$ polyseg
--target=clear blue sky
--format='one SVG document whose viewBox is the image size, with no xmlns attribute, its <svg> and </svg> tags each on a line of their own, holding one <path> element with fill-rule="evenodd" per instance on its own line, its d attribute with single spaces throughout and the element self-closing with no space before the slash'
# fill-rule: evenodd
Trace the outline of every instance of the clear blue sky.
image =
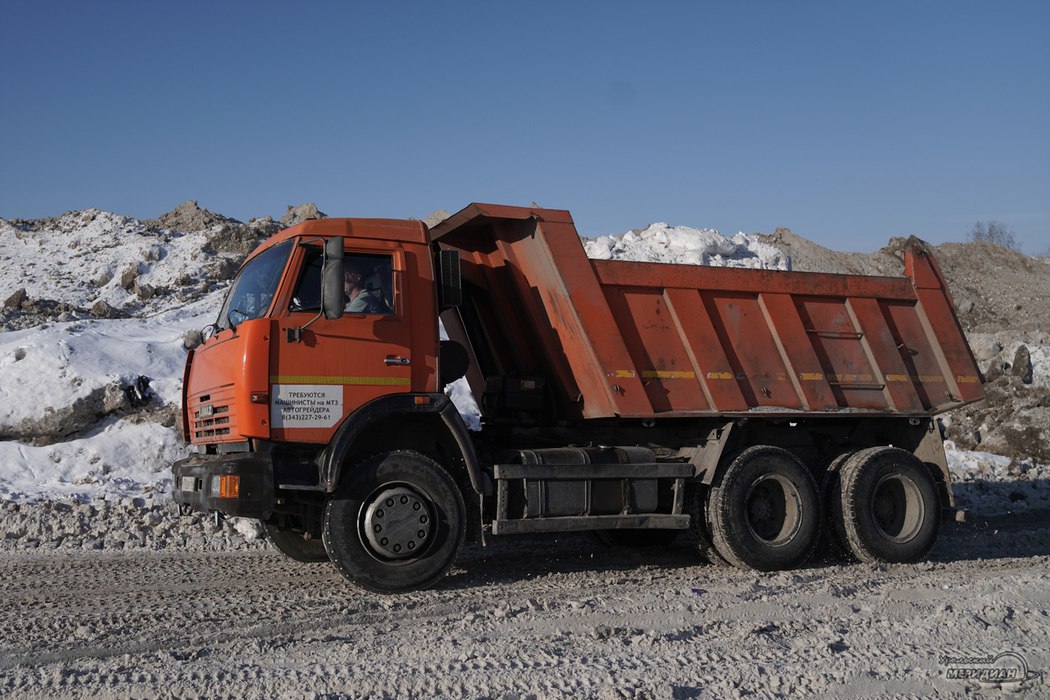
<svg viewBox="0 0 1050 700">
<path fill-rule="evenodd" d="M 330 216 L 423 216 L 438 208 L 454 211 L 473 201 L 569 208 L 584 236 L 616 233 L 658 220 L 734 232 L 771 232 L 779 225 L 838 249 L 875 250 L 892 236 L 913 233 L 932 241 L 963 240 L 974 221 L 993 219 L 1007 223 L 1030 253 L 1050 249 L 1050 2 L 476 2 L 197 2 L 0 0 L 0 217 L 34 218 L 92 206 L 138 217 L 154 217 L 188 199 L 235 218 L 283 214 L 285 205 L 314 200 Z"/>
</svg>

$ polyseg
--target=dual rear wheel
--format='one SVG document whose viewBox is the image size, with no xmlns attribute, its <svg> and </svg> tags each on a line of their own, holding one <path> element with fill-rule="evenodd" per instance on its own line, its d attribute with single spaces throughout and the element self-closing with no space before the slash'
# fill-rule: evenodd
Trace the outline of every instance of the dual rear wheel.
<svg viewBox="0 0 1050 700">
<path fill-rule="evenodd" d="M 806 561 L 822 539 L 833 550 L 847 552 L 860 561 L 912 562 L 924 559 L 937 539 L 940 510 L 938 491 L 927 467 L 909 452 L 891 447 L 872 448 L 841 457 L 830 465 L 819 490 L 808 468 L 790 452 L 773 446 L 755 446 L 738 453 L 709 488 L 696 489 L 691 505 L 693 542 L 702 556 L 713 562 L 724 561 L 739 567 L 767 571 L 792 568 Z"/>
</svg>

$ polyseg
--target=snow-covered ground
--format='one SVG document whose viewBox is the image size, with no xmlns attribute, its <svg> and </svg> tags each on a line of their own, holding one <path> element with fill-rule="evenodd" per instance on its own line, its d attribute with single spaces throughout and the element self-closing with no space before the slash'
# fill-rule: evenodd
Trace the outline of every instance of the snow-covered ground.
<svg viewBox="0 0 1050 700">
<path fill-rule="evenodd" d="M 0 501 L 11 503 L 75 500 L 81 503 L 138 499 L 146 506 L 165 503 L 170 486 L 169 465 L 186 453 L 176 426 L 185 351 L 183 341 L 186 332 L 212 323 L 225 288 L 188 279 L 215 228 L 187 232 L 149 227 L 137 220 L 93 209 L 48 220 L 48 227 L 20 227 L 0 219 L 0 258 L 5 264 L 0 296 L 25 288 L 28 297 L 61 301 L 85 309 L 101 300 L 117 309 L 131 309 L 129 318 L 88 318 L 44 324 L 0 333 L 0 439 Z M 744 233 L 727 239 L 714 230 L 662 225 L 583 242 L 592 258 L 790 269 L 790 259 L 772 246 Z M 957 482 L 985 485 L 967 489 L 963 505 L 985 513 L 1003 508 L 1003 493 L 988 484 L 1022 482 L 1045 485 L 1046 467 L 991 454 L 956 449 L 950 445 L 948 455 Z M 182 300 L 171 294 L 143 298 L 121 285 L 122 270 L 135 269 L 138 285 L 198 290 Z M 478 428 L 478 412 L 464 382 L 449 389 L 469 424 Z M 1049 506 L 1046 494 L 1014 484 L 1006 492 L 1025 491 L 1009 503 L 1017 509 Z M 1038 383 L 1050 376 L 1050 357 L 1040 349 L 1032 353 Z M 51 247 L 65 252 L 49 263 Z"/>
</svg>

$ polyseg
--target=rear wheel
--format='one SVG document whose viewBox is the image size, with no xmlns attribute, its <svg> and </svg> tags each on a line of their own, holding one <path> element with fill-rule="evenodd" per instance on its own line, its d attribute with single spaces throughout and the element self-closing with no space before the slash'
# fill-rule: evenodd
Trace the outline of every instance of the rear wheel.
<svg viewBox="0 0 1050 700">
<path fill-rule="evenodd" d="M 790 568 L 799 564 L 809 556 L 816 543 L 820 522 L 820 504 L 815 483 L 808 470 L 794 455 L 780 448 L 769 446 L 756 446 L 745 450 L 734 458 L 708 495 L 706 514 L 713 544 L 722 557 L 738 567 L 769 571 Z"/>
<path fill-rule="evenodd" d="M 935 544 L 939 528 L 940 505 L 936 485 L 924 464 L 912 454 L 899 448 L 879 447 L 858 452 L 845 462 L 841 470 L 840 498 L 835 526 L 855 557 L 864 562 L 915 562 L 924 558 Z"/>
<path fill-rule="evenodd" d="M 281 530 L 272 524 L 266 523 L 265 528 L 268 538 L 276 549 L 295 561 L 310 563 L 328 561 L 328 556 L 322 541 L 317 538 L 306 539 L 303 533 L 287 530 Z"/>
<path fill-rule="evenodd" d="M 414 451 L 394 451 L 373 456 L 356 466 L 326 505 L 322 538 L 330 559 L 344 576 L 358 586 L 378 593 L 391 593 L 426 588 L 441 578 L 451 566 L 463 541 L 465 532 L 465 510 L 462 496 L 451 476 L 434 461 Z"/>
</svg>

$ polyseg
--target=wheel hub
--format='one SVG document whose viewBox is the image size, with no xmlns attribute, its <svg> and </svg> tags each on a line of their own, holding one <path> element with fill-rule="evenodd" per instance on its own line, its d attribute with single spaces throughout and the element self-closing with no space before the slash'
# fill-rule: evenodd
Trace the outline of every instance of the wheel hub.
<svg viewBox="0 0 1050 700">
<path fill-rule="evenodd" d="M 795 487 L 788 479 L 776 474 L 766 474 L 754 481 L 748 490 L 745 501 L 747 526 L 752 535 L 769 546 L 778 547 L 790 542 L 801 526 L 801 497 Z"/>
<path fill-rule="evenodd" d="M 433 531 L 433 519 L 427 500 L 415 491 L 405 486 L 395 486 L 383 490 L 375 496 L 366 509 L 362 527 L 366 539 L 376 553 L 391 559 L 404 559 L 418 555 L 424 551 Z"/>
<path fill-rule="evenodd" d="M 908 542 L 918 534 L 925 519 L 925 508 L 918 486 L 909 476 L 894 473 L 884 476 L 879 480 L 872 492 L 871 511 L 874 523 L 883 536 L 895 542 Z"/>
</svg>

